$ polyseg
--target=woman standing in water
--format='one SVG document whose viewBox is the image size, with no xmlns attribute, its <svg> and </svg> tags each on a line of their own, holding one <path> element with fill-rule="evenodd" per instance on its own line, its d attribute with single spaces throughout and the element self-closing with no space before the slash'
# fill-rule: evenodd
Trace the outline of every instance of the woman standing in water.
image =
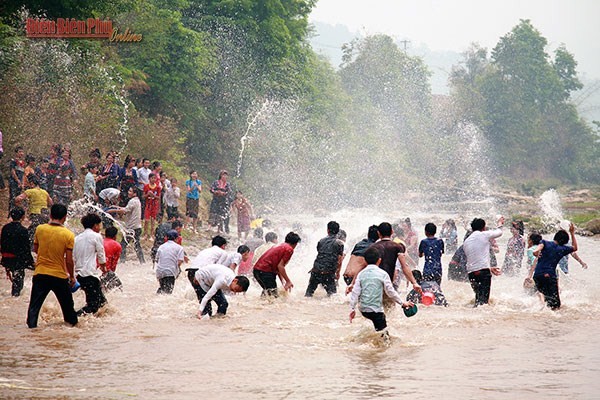
<svg viewBox="0 0 600 400">
<path fill-rule="evenodd" d="M 228 176 L 228 172 L 226 170 L 222 170 L 219 174 L 218 180 L 214 181 L 211 186 L 210 191 L 213 195 L 213 198 L 210 207 L 209 222 L 211 226 L 216 226 L 219 233 L 222 232 L 229 233 L 229 222 L 231 198 L 231 192 L 232 192 L 230 184 L 227 180 Z"/>
<path fill-rule="evenodd" d="M 512 222 L 511 231 L 512 235 L 507 244 L 507 248 L 504 260 L 503 271 L 506 275 L 510 276 L 519 275 L 525 251 L 525 241 L 523 237 L 524 229 L 523 221 L 519 221 Z"/>
</svg>

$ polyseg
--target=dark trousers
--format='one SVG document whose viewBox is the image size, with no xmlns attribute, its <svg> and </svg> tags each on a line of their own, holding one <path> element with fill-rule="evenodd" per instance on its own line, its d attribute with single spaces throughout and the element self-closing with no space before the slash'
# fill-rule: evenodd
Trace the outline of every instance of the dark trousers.
<svg viewBox="0 0 600 400">
<path fill-rule="evenodd" d="M 158 279 L 159 283 L 159 287 L 157 291 L 157 294 L 172 294 L 174 287 L 175 281 L 175 277 L 173 276 L 170 276 L 161 278 Z"/>
<path fill-rule="evenodd" d="M 78 321 L 77 315 L 74 309 L 74 304 L 72 295 L 68 280 L 47 275 L 40 274 L 33 276 L 32 283 L 31 296 L 28 309 L 27 324 L 29 328 L 33 328 L 37 327 L 39 313 L 46 298 L 50 291 L 54 293 L 60 305 L 63 315 L 64 321 L 72 325 L 76 325 Z"/>
<path fill-rule="evenodd" d="M 475 307 L 480 306 L 478 305 L 488 304 L 489 300 L 491 284 L 491 280 L 492 276 L 489 269 L 482 269 L 484 270 L 475 271 L 468 274 L 471 286 L 475 294 Z"/>
<path fill-rule="evenodd" d="M 212 308 L 211 301 L 214 301 L 217 305 L 217 314 L 225 315 L 228 307 L 228 303 L 226 298 L 222 291 L 223 290 L 218 290 L 212 298 L 207 302 L 206 306 L 202 312 L 202 315 L 207 315 L 212 316 Z M 195 281 L 195 273 L 197 269 L 192 268 L 187 270 L 188 274 L 188 278 L 197 295 L 199 303 L 202 301 L 207 292 L 198 284 Z"/>
<path fill-rule="evenodd" d="M 25 271 L 24 269 L 17 269 L 15 270 L 10 270 L 11 282 L 12 282 L 11 295 L 14 297 L 19 297 L 24 285 Z"/>
<path fill-rule="evenodd" d="M 433 273 L 423 274 L 423 280 L 426 281 L 433 281 L 437 282 L 441 287 L 442 276 L 441 274 Z"/>
<path fill-rule="evenodd" d="M 128 236 L 129 241 L 133 240 L 136 252 L 139 262 L 143 264 L 145 262 L 143 252 L 141 245 L 141 241 L 140 241 L 142 230 L 141 228 L 134 230 L 134 237 Z M 122 251 L 120 259 L 126 262 L 126 255 L 127 243 L 124 239 L 121 242 L 122 247 Z"/>
<path fill-rule="evenodd" d="M 536 285 L 537 290 L 544 295 L 544 298 L 548 307 L 554 310 L 559 309 L 561 305 L 561 301 L 559 296 L 558 277 L 552 277 L 548 274 L 544 274 L 543 276 L 537 276 L 533 278 Z"/>
<path fill-rule="evenodd" d="M 366 318 L 372 321 L 374 325 L 375 330 L 378 331 L 384 330 L 387 326 L 386 318 L 384 313 L 382 312 L 362 312 L 361 310 L 361 314 Z"/>
<path fill-rule="evenodd" d="M 268 296 L 278 297 L 277 285 L 276 280 L 277 274 L 275 273 L 262 271 L 255 269 L 253 271 L 253 275 L 256 280 L 259 284 L 263 290 L 261 296 L 270 295 Z"/>
<path fill-rule="evenodd" d="M 93 276 L 82 277 L 78 275 L 76 280 L 81 284 L 81 288 L 84 292 L 86 297 L 86 305 L 76 312 L 80 315 L 88 313 L 92 314 L 97 312 L 99 308 L 106 304 L 107 300 L 103 294 L 101 287 L 101 283 L 99 279 Z"/>
<path fill-rule="evenodd" d="M 311 274 L 307 288 L 305 294 L 306 297 L 312 297 L 319 284 L 323 286 L 326 291 L 329 297 L 337 292 L 335 277 L 335 273 L 325 273 L 311 272 Z"/>
</svg>

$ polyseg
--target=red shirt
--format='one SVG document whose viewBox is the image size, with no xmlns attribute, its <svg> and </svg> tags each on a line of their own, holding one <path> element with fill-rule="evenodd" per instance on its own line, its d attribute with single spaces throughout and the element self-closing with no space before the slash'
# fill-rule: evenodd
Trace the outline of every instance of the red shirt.
<svg viewBox="0 0 600 400">
<path fill-rule="evenodd" d="M 277 268 L 278 264 L 283 260 L 286 265 L 293 255 L 294 249 L 289 243 L 283 243 L 278 245 L 271 248 L 265 252 L 255 264 L 254 269 L 256 269 L 265 272 L 277 273 L 278 269 Z"/>
<path fill-rule="evenodd" d="M 121 254 L 122 248 L 121 244 L 114 240 L 109 238 L 104 238 L 103 245 L 105 250 L 106 260 L 106 269 L 114 272 L 115 270 Z"/>
</svg>

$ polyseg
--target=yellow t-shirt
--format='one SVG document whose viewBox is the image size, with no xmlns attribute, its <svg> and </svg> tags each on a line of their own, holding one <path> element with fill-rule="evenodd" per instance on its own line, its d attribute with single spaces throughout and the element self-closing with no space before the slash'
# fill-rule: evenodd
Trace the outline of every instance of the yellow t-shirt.
<svg viewBox="0 0 600 400">
<path fill-rule="evenodd" d="M 67 249 L 73 250 L 75 234 L 68 229 L 60 225 L 48 224 L 42 224 L 37 227 L 34 237 L 34 243 L 38 243 L 38 255 L 34 275 L 41 274 L 67 279 L 68 277 L 66 270 L 65 253 Z"/>
<path fill-rule="evenodd" d="M 37 188 L 32 189 L 25 190 L 25 193 L 29 200 L 29 208 L 30 214 L 41 214 L 41 210 L 48 207 L 47 203 L 48 193 L 43 189 Z"/>
</svg>

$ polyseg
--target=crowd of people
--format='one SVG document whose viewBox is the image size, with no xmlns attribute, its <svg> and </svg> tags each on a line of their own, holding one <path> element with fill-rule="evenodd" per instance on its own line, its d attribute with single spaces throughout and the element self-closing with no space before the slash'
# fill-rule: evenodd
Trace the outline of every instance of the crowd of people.
<svg viewBox="0 0 600 400">
<path fill-rule="evenodd" d="M 221 170 L 209 189 L 212 194 L 208 218 L 209 224 L 216 232 L 209 247 L 190 260 L 183 247 L 181 233 L 184 226 L 197 233 L 199 219 L 199 201 L 203 186 L 196 171 L 191 171 L 185 183 L 185 222 L 180 212 L 179 203 L 182 192 L 175 177 L 167 177 L 160 162 L 128 155 L 121 166 L 116 152 L 108 152 L 102 164 L 100 149 L 91 150 L 87 163 L 78 171 L 72 159 L 70 145 L 53 145 L 49 156 L 38 159 L 17 146 L 9 165 L 9 223 L 3 226 L 0 237 L 1 261 L 12 284 L 11 295 L 19 296 L 24 286 L 26 269 L 33 269 L 31 296 L 27 318 L 28 327 L 35 327 L 45 298 L 51 290 L 58 299 L 65 321 L 74 325 L 80 315 L 95 313 L 108 302 L 104 292 L 124 287 L 116 273 L 117 262 L 126 258 L 127 246 L 133 242 L 140 264 L 146 261 L 141 239 L 154 241 L 150 254 L 158 284 L 157 294 L 171 294 L 184 263 L 192 263 L 186 270 L 188 279 L 199 300 L 198 318 L 205 319 L 214 314 L 210 302 L 216 302 L 216 315 L 225 315 L 228 305 L 225 292 L 247 292 L 251 280 L 261 287 L 263 296 L 278 296 L 277 279 L 287 292 L 295 287 L 285 269 L 301 239 L 299 233 L 289 232 L 280 244 L 276 232 L 264 232 L 268 227 L 267 221 L 254 218 L 252 206 L 240 191 L 234 191 L 225 170 Z M 414 304 L 428 301 L 445 307 L 449 304 L 442 290 L 442 254 L 453 252 L 447 273 L 448 279 L 471 282 L 475 307 L 489 303 L 492 275 L 520 276 L 524 257 L 528 265 L 524 285 L 532 294 L 537 293 L 552 310 L 561 307 L 557 268 L 567 274 L 569 253 L 586 269 L 587 266 L 576 253 L 578 247 L 573 225 L 558 231 L 552 241 L 543 240 L 540 234 L 533 232 L 525 239 L 523 221 L 513 221 L 502 268 L 495 257 L 500 250 L 496 240 L 503 235 L 504 218 L 500 217 L 494 229 L 488 229 L 485 219 L 473 218 L 459 247 L 456 223 L 451 219 L 445 221 L 438 238 L 436 225 L 431 221 L 424 226 L 425 237 L 420 242 L 409 217 L 394 224 L 386 222 L 368 227 L 367 237 L 355 244 L 342 274 L 342 265 L 347 256 L 346 233 L 335 220 L 327 224 L 327 235 L 319 241 L 305 296 L 311 298 L 321 285 L 329 297 L 337 293 L 340 276 L 344 280 L 351 307 L 350 322 L 354 319 L 357 307 L 383 337 L 389 338 L 383 307 L 393 302 L 400 303 L 408 315 Z M 99 212 L 89 212 L 80 219 L 84 231 L 76 236 L 64 226 L 81 171 L 85 171 L 82 190 L 86 202 L 97 204 Z M 231 212 L 237 215 L 238 240 L 243 243 L 235 252 L 226 250 Z M 80 288 L 85 294 L 85 305 L 75 312 L 72 291 Z M 122 241 L 118 243 L 114 217 L 122 218 L 125 229 Z M 398 295 L 402 279 L 413 285 L 404 301 Z M 29 227 L 22 224 L 28 211 Z M 424 258 L 423 267 L 418 267 L 420 258 Z"/>
<path fill-rule="evenodd" d="M 424 226 L 425 237 L 420 241 L 408 218 L 396 224 L 385 222 L 368 227 L 367 237 L 354 245 L 343 273 L 342 266 L 347 255 L 346 234 L 336 221 L 330 221 L 326 226 L 327 235 L 318 241 L 314 260 L 305 294 L 309 299 L 321 285 L 329 297 L 337 293 L 340 276 L 345 282 L 351 310 L 350 321 L 355 318 L 357 308 L 365 318 L 369 319 L 385 340 L 389 340 L 384 309 L 393 302 L 400 304 L 408 315 L 413 315 L 415 304 L 430 301 L 435 305 L 449 306 L 442 289 L 442 256 L 447 248 L 446 242 L 436 236 L 437 226 L 431 221 Z M 28 240 L 29 231 L 21 224 L 25 211 L 17 205 L 10 210 L 11 222 L 3 227 L 1 235 L 2 261 L 12 281 L 12 296 L 19 296 L 23 286 L 25 269 L 34 269 L 27 323 L 29 327 L 36 327 L 40 309 L 50 291 L 54 293 L 60 305 L 65 321 L 74 326 L 81 315 L 97 313 L 107 302 L 104 292 L 123 287 L 115 271 L 124 247 L 116 241 L 116 228 L 107 227 L 102 238 L 102 218 L 94 213 L 87 213 L 80 221 L 84 231 L 76 236 L 64 226 L 68 207 L 57 202 L 50 207 L 49 223 L 40 224 L 34 232 L 32 248 L 38 259 L 34 262 Z M 227 251 L 228 239 L 221 235 L 213 236 L 210 247 L 201 251 L 191 260 L 187 255 L 181 241 L 182 220 L 175 219 L 157 226 L 152 258 L 158 286 L 157 294 L 172 294 L 183 263 L 190 263 L 185 274 L 199 301 L 198 319 L 226 315 L 228 305 L 226 293 L 246 292 L 253 280 L 262 290 L 262 296 L 278 297 L 278 279 L 284 290 L 288 291 L 295 287 L 286 269 L 301 239 L 299 233 L 289 232 L 280 244 L 276 232 L 264 232 L 263 227 L 256 227 L 253 232 L 236 251 Z M 496 241 L 503 233 L 504 218 L 498 219 L 495 229 L 489 229 L 484 219 L 476 218 L 471 222 L 463 243 L 457 250 L 449 267 L 460 270 L 461 274 L 448 272 L 448 279 L 469 280 L 474 294 L 474 307 L 489 303 L 492 276 L 504 273 L 513 276 L 521 274 L 522 262 L 527 253 L 528 266 L 524 286 L 540 296 L 551 310 L 561 307 L 557 270 L 562 259 L 572 253 L 585 269 L 586 265 L 576 254 L 578 247 L 572 223 L 568 232 L 559 229 L 552 241 L 543 240 L 538 233 L 532 232 L 529 236 L 526 250 L 522 221 L 514 221 L 511 225 L 512 236 L 507 245 L 504 266 L 500 268 L 492 256 L 499 251 Z M 129 201 L 125 207 L 116 207 L 117 212 L 128 213 L 127 206 L 141 213 L 135 189 L 132 185 L 128 190 Z M 76 311 L 72 294 L 79 286 L 85 294 L 85 305 Z M 404 300 L 399 295 L 402 279 L 412 286 Z M 416 249 L 414 256 L 410 249 L 411 243 Z M 213 314 L 212 301 L 217 307 Z M 418 268 L 421 257 L 424 265 Z"/>
</svg>

